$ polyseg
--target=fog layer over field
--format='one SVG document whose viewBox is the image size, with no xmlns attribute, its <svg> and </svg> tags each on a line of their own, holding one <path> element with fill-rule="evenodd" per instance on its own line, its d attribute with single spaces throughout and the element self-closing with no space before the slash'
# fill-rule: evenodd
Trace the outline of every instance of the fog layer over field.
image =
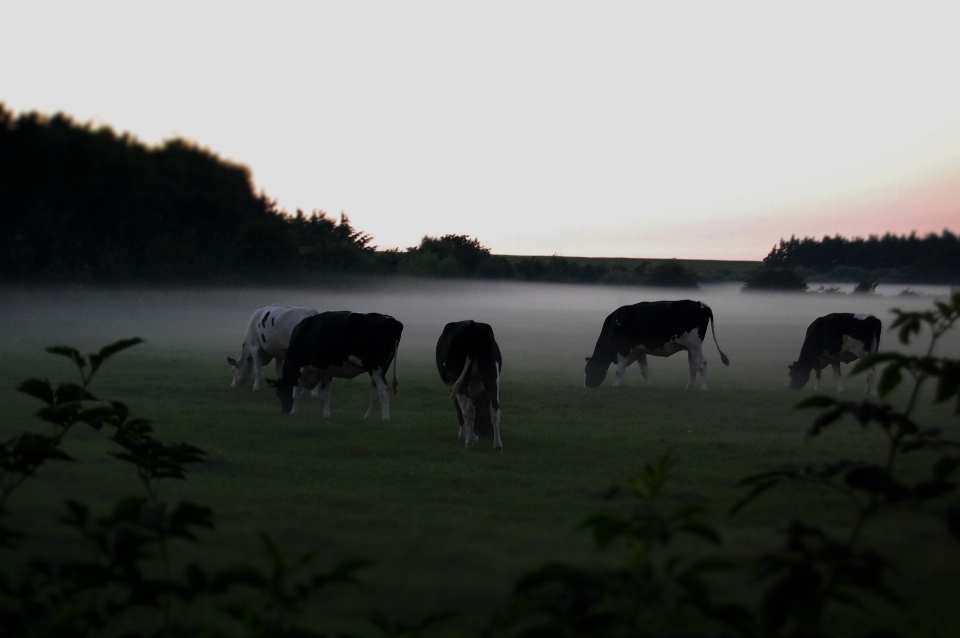
<svg viewBox="0 0 960 638">
<path fill-rule="evenodd" d="M 138 349 L 141 355 L 216 358 L 224 360 L 224 383 L 230 383 L 225 357 L 238 356 L 249 317 L 256 308 L 276 303 L 326 310 L 346 310 L 392 314 L 405 325 L 398 359 L 401 380 L 406 363 L 432 364 L 436 340 L 446 322 L 470 319 L 491 323 L 503 353 L 505 377 L 545 370 L 575 379 L 581 378 L 585 357 L 591 354 L 604 318 L 617 307 L 635 302 L 690 298 L 700 300 L 713 307 L 718 343 L 731 360 L 730 368 L 723 368 L 709 332 L 705 346 L 712 388 L 743 382 L 786 385 L 786 366 L 797 358 L 807 325 L 815 318 L 831 312 L 871 312 L 885 323 L 881 349 L 902 349 L 894 334 L 886 329 L 892 321 L 891 308 L 928 309 L 935 297 L 799 293 L 742 293 L 739 284 L 706 285 L 697 290 L 504 282 L 394 280 L 367 282 L 330 289 L 107 289 L 93 288 L 1 289 L 0 298 L 6 329 L 0 352 L 35 351 L 53 344 L 70 344 L 88 351 L 119 338 L 139 335 L 148 343 Z M 653 383 L 684 384 L 687 360 L 681 352 L 669 359 L 649 358 Z M 942 342 L 942 354 L 958 355 L 960 335 L 952 334 Z M 635 366 L 624 379 L 629 385 L 642 382 Z M 925 287 L 925 292 L 947 294 L 948 288 Z M 859 394 L 861 379 L 849 383 Z"/>
</svg>

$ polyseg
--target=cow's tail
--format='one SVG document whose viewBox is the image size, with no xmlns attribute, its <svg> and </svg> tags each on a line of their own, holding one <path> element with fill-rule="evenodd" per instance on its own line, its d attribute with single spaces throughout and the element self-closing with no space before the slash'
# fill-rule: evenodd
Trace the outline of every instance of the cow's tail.
<svg viewBox="0 0 960 638">
<path fill-rule="evenodd" d="M 454 383 L 451 387 L 451 398 L 455 398 L 458 393 L 459 389 L 470 369 L 472 363 L 470 357 L 468 356 L 465 363 L 463 370 L 460 376 Z"/>
<path fill-rule="evenodd" d="M 711 331 L 713 335 L 714 340 L 720 354 L 722 363 L 726 366 L 729 366 L 729 359 L 723 352 L 720 348 L 715 334 L 715 320 L 711 309 L 708 308 L 710 319 Z"/>
<path fill-rule="evenodd" d="M 398 393 L 398 389 L 399 385 L 397 375 L 397 365 L 398 349 L 399 341 L 395 341 L 395 344 L 393 356 L 393 368 L 392 387 L 395 397 Z"/>
</svg>

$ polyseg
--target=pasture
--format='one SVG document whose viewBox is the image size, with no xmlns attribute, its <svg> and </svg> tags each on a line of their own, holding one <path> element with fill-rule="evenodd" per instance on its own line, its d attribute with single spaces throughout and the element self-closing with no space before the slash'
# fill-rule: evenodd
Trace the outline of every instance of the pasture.
<svg viewBox="0 0 960 638">
<path fill-rule="evenodd" d="M 165 483 L 167 501 L 188 500 L 212 506 L 217 529 L 183 556 L 221 566 L 247 561 L 267 562 L 256 533 L 267 530 L 289 555 L 318 549 L 321 567 L 352 556 L 371 559 L 360 586 L 334 590 L 310 611 L 319 621 L 358 629 L 370 609 L 407 621 L 449 607 L 463 615 L 440 626 L 438 633 L 470 635 L 506 603 L 517 576 L 548 560 L 616 564 L 622 547 L 600 552 L 577 524 L 603 505 L 599 495 L 672 447 L 676 461 L 668 498 L 705 507 L 726 541 L 721 551 L 746 563 L 780 542 L 778 531 L 795 517 L 843 526 L 849 512 L 837 496 L 790 488 L 769 493 L 736 517 L 726 513 L 742 492 L 735 482 L 748 475 L 785 466 L 867 456 L 880 448 L 880 435 L 843 424 L 808 442 L 803 437 L 816 412 L 790 409 L 813 385 L 798 394 L 787 391 L 787 365 L 797 357 L 807 324 L 830 311 L 872 312 L 889 326 L 889 308 L 928 308 L 931 297 L 741 294 L 733 284 L 688 291 L 583 286 L 411 281 L 398 284 L 364 282 L 329 290 L 207 290 L 5 289 L 0 295 L 9 327 L 0 349 L 0 440 L 41 425 L 30 417 L 37 403 L 14 390 L 19 381 L 35 376 L 61 380 L 73 373 L 66 361 L 42 352 L 47 345 L 70 344 L 87 351 L 122 337 L 141 336 L 147 342 L 110 360 L 93 387 L 94 395 L 126 401 L 135 415 L 152 419 L 159 439 L 196 444 L 209 455 L 184 481 Z M 282 416 L 273 393 L 231 388 L 226 356 L 237 356 L 250 312 L 271 302 L 325 309 L 391 313 L 406 325 L 399 352 L 400 395 L 391 399 L 392 421 L 362 420 L 370 390 L 366 377 L 333 383 L 332 418 L 321 420 L 319 402 L 306 400 L 298 417 Z M 725 369 L 709 336 L 703 348 L 710 368 L 710 391 L 684 390 L 688 366 L 683 352 L 669 359 L 649 357 L 653 386 L 647 388 L 635 366 L 627 371 L 622 388 L 611 388 L 613 372 L 597 391 L 582 388 L 583 359 L 591 352 L 604 317 L 618 306 L 640 300 L 697 298 L 713 306 L 718 341 L 732 363 Z M 960 552 L 938 520 L 893 517 L 867 532 L 866 541 L 897 557 L 904 613 L 880 607 L 873 616 L 878 626 L 896 627 L 915 636 L 950 636 L 960 624 L 960 612 L 953 603 L 960 580 Z M 11 499 L 12 523 L 36 533 L 38 539 L 2 561 L 25 559 L 36 553 L 84 551 L 56 520 L 60 501 L 71 497 L 103 508 L 118 497 L 140 491 L 133 472 L 109 456 L 113 444 L 92 431 L 77 429 L 64 447 L 82 463 L 50 464 Z M 492 324 L 502 351 L 503 454 L 494 454 L 489 438 L 468 452 L 458 443 L 455 410 L 432 362 L 435 341 L 445 323 L 467 317 Z M 919 421 L 957 428 L 949 409 L 926 400 Z M 745 571 L 724 577 L 723 586 L 734 597 L 749 597 L 754 590 Z M 943 340 L 941 353 L 960 355 L 960 334 Z M 865 380 L 846 377 L 847 397 L 860 396 Z M 880 350 L 904 348 L 885 330 Z M 836 393 L 827 369 L 821 392 Z M 905 388 L 891 400 L 904 401 Z"/>
</svg>

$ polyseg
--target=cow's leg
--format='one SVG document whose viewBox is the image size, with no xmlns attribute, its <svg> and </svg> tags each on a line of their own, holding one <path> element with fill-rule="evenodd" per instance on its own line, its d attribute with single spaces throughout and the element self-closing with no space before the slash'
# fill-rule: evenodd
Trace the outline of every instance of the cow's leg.
<svg viewBox="0 0 960 638">
<path fill-rule="evenodd" d="M 464 434 L 464 442 L 465 448 L 470 449 L 474 448 L 477 439 L 474 428 L 475 420 L 475 408 L 472 401 L 469 397 L 457 393 L 456 397 L 459 403 L 464 420 L 464 424 L 463 428 Z"/>
<path fill-rule="evenodd" d="M 821 379 L 821 368 L 815 368 L 815 382 L 814 391 L 817 392 L 819 391 Z"/>
<path fill-rule="evenodd" d="M 651 384 L 649 373 L 649 369 L 647 359 L 645 354 L 643 354 L 638 356 L 637 362 L 642 376 L 646 381 L 648 385 L 652 385 Z"/>
<path fill-rule="evenodd" d="M 877 371 L 876 370 L 876 366 L 873 366 L 868 372 L 866 377 L 867 385 L 866 389 L 865 394 L 870 394 L 876 396 L 878 393 L 876 382 Z"/>
<path fill-rule="evenodd" d="M 381 407 L 382 421 L 390 420 L 390 387 L 387 383 L 384 377 L 384 372 L 378 369 L 374 372 L 372 376 L 375 382 Z"/>
<path fill-rule="evenodd" d="M 461 409 L 460 404 L 457 398 L 453 398 L 453 403 L 454 403 L 457 415 L 459 428 L 458 436 L 458 440 L 464 440 L 465 435 L 464 428 L 464 417 Z"/>
<path fill-rule="evenodd" d="M 837 389 L 838 393 L 843 393 L 845 390 L 842 383 L 841 376 L 840 363 L 835 361 L 832 365 L 833 371 L 833 375 L 837 385 Z"/>
<path fill-rule="evenodd" d="M 617 365 L 613 386 L 616 387 L 620 386 L 623 377 L 625 373 L 626 368 L 629 364 L 628 358 L 618 354 Z"/>
<path fill-rule="evenodd" d="M 251 350 L 251 354 L 253 365 L 253 372 L 254 376 L 253 391 L 260 391 L 260 386 L 261 372 L 262 366 L 259 348 L 253 347 Z"/>
<path fill-rule="evenodd" d="M 708 390 L 707 367 L 707 362 L 701 351 L 699 358 L 699 370 L 701 381 L 701 390 Z"/>
<path fill-rule="evenodd" d="M 293 402 L 292 407 L 290 413 L 291 415 L 299 413 L 298 412 L 300 396 L 302 392 L 302 387 L 299 385 L 295 385 L 292 390 L 293 398 Z"/>
<path fill-rule="evenodd" d="M 369 404 L 368 409 L 363 418 L 365 419 L 369 417 L 372 413 L 379 400 L 379 395 L 376 384 L 373 380 L 372 373 L 371 375 L 371 387 L 370 400 Z"/>
<path fill-rule="evenodd" d="M 699 366 L 696 354 L 693 350 L 688 350 L 688 363 L 689 377 L 686 389 L 688 390 L 692 388 L 696 378 Z"/>
<path fill-rule="evenodd" d="M 330 398 L 332 386 L 332 379 L 323 381 L 318 385 L 319 391 L 319 396 L 322 402 L 323 410 L 323 417 L 328 419 L 331 415 L 330 404 Z"/>
</svg>

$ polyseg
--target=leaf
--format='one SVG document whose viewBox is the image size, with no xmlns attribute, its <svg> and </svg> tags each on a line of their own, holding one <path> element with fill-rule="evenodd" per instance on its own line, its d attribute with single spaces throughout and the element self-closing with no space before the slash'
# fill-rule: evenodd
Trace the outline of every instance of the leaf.
<svg viewBox="0 0 960 638">
<path fill-rule="evenodd" d="M 839 405 L 833 409 L 821 414 L 815 418 L 813 424 L 806 434 L 807 438 L 812 438 L 818 435 L 824 428 L 840 419 L 847 410 L 847 406 Z"/>
<path fill-rule="evenodd" d="M 23 393 L 38 399 L 49 405 L 54 404 L 54 393 L 49 380 L 29 379 L 20 384 L 18 390 Z"/>
<path fill-rule="evenodd" d="M 733 506 L 729 512 L 729 515 L 734 515 L 755 499 L 760 495 L 774 486 L 780 483 L 781 479 L 773 479 L 755 484 L 753 488 L 746 496 L 742 498 Z"/>
<path fill-rule="evenodd" d="M 135 337 L 117 341 L 101 348 L 99 352 L 95 354 L 91 353 L 89 356 L 91 364 L 91 373 L 96 371 L 106 359 L 121 351 L 129 348 L 143 342 L 143 338 Z"/>
<path fill-rule="evenodd" d="M 72 383 L 61 383 L 57 388 L 55 395 L 56 403 L 60 404 L 77 401 L 90 400 L 97 400 L 92 394 L 88 392 L 80 385 Z"/>
<path fill-rule="evenodd" d="M 891 364 L 884 369 L 878 385 L 878 392 L 880 397 L 884 398 L 890 394 L 900 383 L 902 380 L 901 366 L 897 364 Z"/>
<path fill-rule="evenodd" d="M 954 457 L 947 455 L 942 456 L 934 466 L 933 471 L 934 479 L 937 481 L 945 481 L 960 465 L 960 457 Z"/>
<path fill-rule="evenodd" d="M 911 490 L 898 482 L 884 469 L 879 466 L 873 465 L 856 468 L 848 472 L 844 481 L 851 487 L 864 490 L 874 494 L 883 495 L 889 502 L 897 502 L 905 500 L 911 497 Z"/>
<path fill-rule="evenodd" d="M 910 340 L 911 335 L 918 334 L 921 328 L 920 313 L 902 313 L 891 327 L 900 327 L 898 336 L 901 344 L 908 344 Z"/>
<path fill-rule="evenodd" d="M 78 368 L 82 371 L 87 364 L 86 360 L 77 349 L 67 346 L 53 346 L 46 349 L 47 352 L 65 357 L 73 361 Z"/>
<path fill-rule="evenodd" d="M 905 367 L 909 365 L 912 358 L 906 356 L 899 353 L 887 352 L 881 352 L 866 355 L 855 362 L 851 374 L 858 374 L 873 367 L 878 364 L 888 362 L 896 362 Z"/>
<path fill-rule="evenodd" d="M 678 526 L 678 529 L 682 530 L 710 541 L 718 545 L 722 545 L 722 540 L 719 534 L 714 529 L 703 523 L 696 521 L 692 521 Z"/>
<path fill-rule="evenodd" d="M 170 535 L 196 541 L 197 539 L 190 529 L 191 526 L 202 527 L 213 530 L 212 512 L 210 508 L 187 502 L 178 504 L 170 514 L 167 523 L 167 530 Z"/>
<path fill-rule="evenodd" d="M 945 360 L 940 371 L 935 400 L 937 402 L 943 402 L 949 399 L 955 394 L 960 393 L 960 361 Z M 957 414 L 960 414 L 960 402 L 958 402 Z"/>
<path fill-rule="evenodd" d="M 89 517 L 89 511 L 86 506 L 76 501 L 68 500 L 64 502 L 70 512 L 59 519 L 62 523 L 81 529 L 85 528 Z"/>
</svg>

